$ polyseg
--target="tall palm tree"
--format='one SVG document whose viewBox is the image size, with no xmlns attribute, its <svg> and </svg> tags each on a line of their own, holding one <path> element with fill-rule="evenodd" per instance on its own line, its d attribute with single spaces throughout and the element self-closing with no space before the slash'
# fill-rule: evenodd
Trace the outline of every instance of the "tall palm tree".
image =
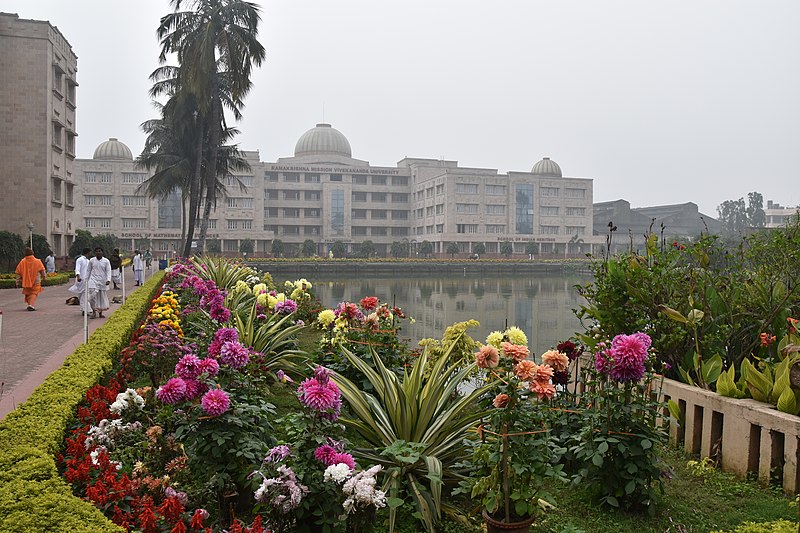
<svg viewBox="0 0 800 533">
<path fill-rule="evenodd" d="M 260 65 L 265 55 L 264 47 L 256 39 L 260 19 L 259 6 L 240 0 L 170 0 L 175 12 L 162 17 L 157 33 L 162 45 L 159 61 L 164 64 L 170 54 L 176 54 L 179 65 L 177 75 L 177 90 L 192 93 L 197 104 L 197 113 L 204 128 L 203 141 L 207 164 L 195 166 L 195 172 L 203 177 L 205 202 L 199 239 L 201 250 L 204 246 L 211 209 L 215 205 L 218 179 L 217 162 L 225 133 L 228 129 L 225 120 L 225 108 L 231 111 L 235 119 L 240 119 L 244 98 L 252 87 L 251 74 L 253 65 Z M 186 5 L 194 9 L 182 12 L 181 7 Z"/>
</svg>

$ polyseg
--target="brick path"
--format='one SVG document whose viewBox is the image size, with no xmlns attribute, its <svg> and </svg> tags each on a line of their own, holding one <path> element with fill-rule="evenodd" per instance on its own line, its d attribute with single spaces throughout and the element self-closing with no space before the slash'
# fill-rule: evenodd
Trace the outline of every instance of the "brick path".
<svg viewBox="0 0 800 533">
<path fill-rule="evenodd" d="M 45 287 L 36 304 L 37 311 L 27 312 L 20 289 L 0 289 L 0 309 L 3 317 L 0 335 L 0 419 L 26 400 L 37 386 L 52 372 L 61 366 L 65 358 L 84 341 L 84 323 L 79 306 L 65 305 L 65 301 L 71 294 L 67 291 L 70 284 Z M 88 321 L 90 334 L 106 321 L 105 317 Z M 136 288 L 131 286 L 134 282 L 129 268 L 126 273 L 126 295 Z M 109 290 L 109 298 L 123 294 L 120 290 Z M 111 303 L 111 308 L 105 313 L 106 317 L 120 305 Z"/>
</svg>

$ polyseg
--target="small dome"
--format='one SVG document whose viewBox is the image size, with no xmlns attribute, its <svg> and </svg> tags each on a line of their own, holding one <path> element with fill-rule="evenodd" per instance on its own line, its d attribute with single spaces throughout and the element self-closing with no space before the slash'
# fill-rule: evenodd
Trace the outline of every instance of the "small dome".
<svg viewBox="0 0 800 533">
<path fill-rule="evenodd" d="M 559 165 L 548 157 L 545 157 L 534 165 L 531 171 L 534 175 L 552 177 L 562 177 L 562 171 Z"/>
<path fill-rule="evenodd" d="M 352 157 L 351 147 L 346 137 L 338 130 L 325 123 L 321 123 L 304 133 L 297 142 L 295 149 L 295 156 L 323 154 L 334 154 L 348 157 Z"/>
<path fill-rule="evenodd" d="M 130 149 L 126 145 L 115 138 L 111 138 L 107 141 L 105 141 L 98 146 L 94 152 L 93 159 L 100 160 L 133 160 L 132 153 Z"/>
</svg>

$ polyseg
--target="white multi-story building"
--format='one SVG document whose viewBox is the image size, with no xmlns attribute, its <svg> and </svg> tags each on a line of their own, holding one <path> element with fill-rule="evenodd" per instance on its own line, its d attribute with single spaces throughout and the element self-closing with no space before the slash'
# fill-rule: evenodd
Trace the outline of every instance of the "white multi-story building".
<svg viewBox="0 0 800 533">
<path fill-rule="evenodd" d="M 208 238 L 219 239 L 224 252 L 237 252 L 243 239 L 253 240 L 257 255 L 269 253 L 274 240 L 281 239 L 288 254 L 298 250 L 306 239 L 315 242 L 318 254 L 325 255 L 337 240 L 345 244 L 352 253 L 362 241 L 372 240 L 378 255 L 388 255 L 393 242 L 405 243 L 410 253 L 415 253 L 423 241 L 430 241 L 436 254 L 446 254 L 449 243 L 457 243 L 460 253 L 472 253 L 478 243 L 483 243 L 488 254 L 499 253 L 502 241 L 511 241 L 515 253 L 525 253 L 530 242 L 538 243 L 537 253 L 560 255 L 582 253 L 603 242 L 603 237 L 593 236 L 592 179 L 563 177 L 559 165 L 545 157 L 528 172 L 499 173 L 496 169 L 458 167 L 457 161 L 405 158 L 392 167 L 370 165 L 368 161 L 353 158 L 349 142 L 343 134 L 328 124 L 319 124 L 299 137 L 293 157 L 280 158 L 275 162 L 261 162 L 257 151 L 244 153 L 252 172 L 226 179 L 227 197 L 220 199 L 211 219 Z M 124 248 L 151 247 L 155 251 L 180 250 L 182 210 L 179 196 L 153 201 L 136 190 L 150 175 L 136 168 L 129 148 L 114 138 L 99 145 L 92 160 L 75 160 L 80 184 L 78 203 L 84 227 L 94 233 L 112 233 L 122 239 Z"/>
<path fill-rule="evenodd" d="M 766 228 L 775 228 L 784 226 L 789 222 L 791 218 L 800 215 L 800 207 L 785 207 L 768 199 L 767 206 L 765 209 L 766 223 Z"/>
</svg>

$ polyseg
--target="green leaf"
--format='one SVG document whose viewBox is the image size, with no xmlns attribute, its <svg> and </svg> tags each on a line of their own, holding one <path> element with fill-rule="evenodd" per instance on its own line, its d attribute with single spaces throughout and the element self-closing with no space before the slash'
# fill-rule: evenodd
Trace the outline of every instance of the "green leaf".
<svg viewBox="0 0 800 533">
<path fill-rule="evenodd" d="M 672 399 L 668 400 L 668 408 L 670 413 L 672 417 L 679 425 L 683 425 L 684 422 L 680 410 L 679 404 Z"/>
<path fill-rule="evenodd" d="M 798 414 L 798 399 L 796 393 L 788 386 L 779 397 L 777 403 L 777 407 L 779 411 L 791 414 Z"/>
<path fill-rule="evenodd" d="M 635 480 L 631 480 L 626 484 L 625 489 L 625 493 L 627 494 L 632 494 L 636 487 L 636 483 Z"/>
<path fill-rule="evenodd" d="M 386 499 L 387 505 L 391 508 L 395 508 L 399 507 L 403 505 L 404 501 L 403 499 L 394 497 L 391 497 Z"/>
<path fill-rule="evenodd" d="M 749 391 L 752 397 L 758 401 L 767 402 L 772 390 L 773 384 L 772 380 L 767 378 L 766 375 L 761 373 L 747 358 L 742 361 L 741 368 Z"/>
<path fill-rule="evenodd" d="M 607 503 L 613 506 L 614 507 L 619 507 L 619 503 L 617 499 L 613 496 L 608 495 L 606 498 Z"/>
<path fill-rule="evenodd" d="M 604 459 L 602 455 L 600 454 L 596 454 L 592 457 L 592 461 L 595 466 L 600 467 L 603 465 Z"/>
<path fill-rule="evenodd" d="M 699 325 L 702 321 L 705 315 L 704 311 L 697 309 L 692 309 L 688 314 L 686 318 L 686 323 L 692 326 Z"/>
<path fill-rule="evenodd" d="M 689 323 L 686 317 L 678 311 L 674 309 L 664 305 L 660 305 L 658 308 L 664 315 L 673 320 L 685 324 Z"/>
<path fill-rule="evenodd" d="M 703 362 L 702 367 L 702 371 L 705 383 L 709 384 L 715 382 L 721 374 L 723 366 L 723 361 L 719 354 L 718 354 Z"/>
<path fill-rule="evenodd" d="M 515 501 L 515 513 L 519 516 L 528 516 L 528 505 L 526 501 L 522 500 Z"/>
<path fill-rule="evenodd" d="M 642 449 L 646 450 L 652 447 L 653 443 L 648 439 L 644 439 L 641 441 L 641 445 Z"/>
<path fill-rule="evenodd" d="M 607 442 L 604 441 L 599 444 L 597 449 L 600 454 L 605 454 L 607 451 L 609 447 Z"/>
</svg>

